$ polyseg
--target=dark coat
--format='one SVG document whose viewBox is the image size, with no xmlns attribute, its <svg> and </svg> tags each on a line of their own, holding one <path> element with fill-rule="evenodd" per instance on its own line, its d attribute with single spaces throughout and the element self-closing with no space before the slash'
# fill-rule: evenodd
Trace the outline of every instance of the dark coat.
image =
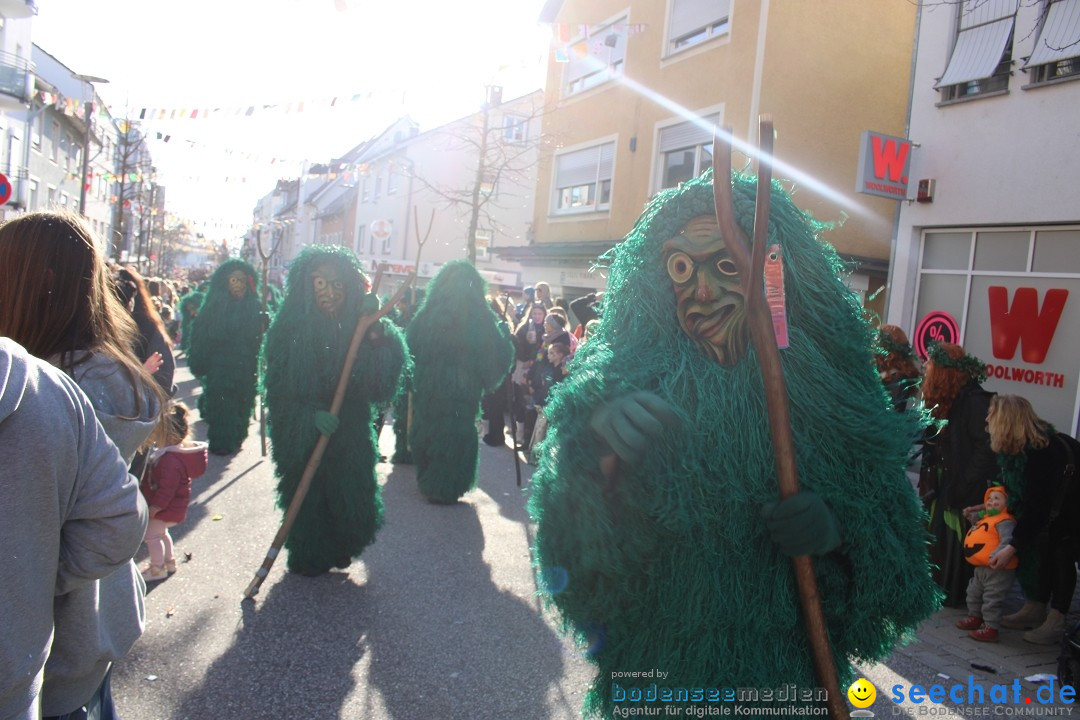
<svg viewBox="0 0 1080 720">
<path fill-rule="evenodd" d="M 960 511 L 964 508 L 981 503 L 987 484 L 998 481 L 999 473 L 995 455 L 990 447 L 990 438 L 986 428 L 986 418 L 993 393 L 985 390 L 977 383 L 970 383 L 960 391 L 949 412 L 947 425 L 944 431 L 926 441 L 926 459 L 923 470 L 924 489 L 934 489 L 938 500 L 944 504 L 945 509 Z M 928 469 L 931 476 L 940 470 L 940 478 L 927 478 Z"/>
</svg>

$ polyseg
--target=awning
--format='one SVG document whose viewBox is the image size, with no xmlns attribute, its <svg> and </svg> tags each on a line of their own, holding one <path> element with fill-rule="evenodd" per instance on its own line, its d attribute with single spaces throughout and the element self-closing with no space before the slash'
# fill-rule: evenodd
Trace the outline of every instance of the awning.
<svg viewBox="0 0 1080 720">
<path fill-rule="evenodd" d="M 1054 0 L 1050 6 L 1045 21 L 1034 50 L 1024 67 L 1033 66 L 1056 62 L 1080 56 L 1080 0 Z"/>
<path fill-rule="evenodd" d="M 991 77 L 1001 60 L 1013 28 L 1014 16 L 1009 16 L 995 21 L 961 30 L 946 71 L 936 84 L 935 88 L 945 87 Z"/>
</svg>

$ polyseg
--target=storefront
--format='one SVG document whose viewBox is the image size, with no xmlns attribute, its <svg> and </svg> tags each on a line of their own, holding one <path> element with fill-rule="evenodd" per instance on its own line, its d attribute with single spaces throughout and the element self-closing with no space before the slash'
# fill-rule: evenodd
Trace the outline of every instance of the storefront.
<svg viewBox="0 0 1080 720">
<path fill-rule="evenodd" d="M 987 364 L 990 376 L 983 387 L 999 393 L 1025 396 L 1041 416 L 1063 431 L 1076 435 L 1080 400 L 1080 225 L 1048 225 L 924 229 L 921 233 L 911 327 L 906 328 L 917 351 L 933 340 L 954 341 Z"/>
</svg>

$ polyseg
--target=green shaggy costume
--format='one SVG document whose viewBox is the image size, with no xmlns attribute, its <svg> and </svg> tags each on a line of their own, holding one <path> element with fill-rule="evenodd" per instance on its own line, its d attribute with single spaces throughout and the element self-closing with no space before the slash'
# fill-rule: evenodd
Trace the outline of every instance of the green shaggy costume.
<svg viewBox="0 0 1080 720">
<path fill-rule="evenodd" d="M 377 299 L 366 293 L 367 281 L 353 252 L 342 247 L 310 246 L 299 255 L 289 271 L 287 294 L 269 329 L 264 350 L 267 369 L 264 382 L 270 436 L 278 480 L 278 506 L 287 509 L 320 434 L 315 422 L 315 413 L 329 410 L 361 310 L 377 310 Z M 286 542 L 289 570 L 311 575 L 323 572 L 334 566 L 345 567 L 373 541 L 384 516 L 376 474 L 376 440 L 373 425 L 375 405 L 393 399 L 408 358 L 402 333 L 385 317 L 370 328 L 359 349 L 334 432 Z M 338 307 L 331 312 L 320 306 L 314 283 L 330 274 L 341 281 Z"/>
<path fill-rule="evenodd" d="M 183 352 L 188 353 L 190 348 L 191 334 L 191 329 L 194 319 L 197 315 L 204 298 L 204 293 L 197 290 L 190 292 L 181 299 L 180 304 L 181 325 L 180 326 L 180 348 Z"/>
<path fill-rule="evenodd" d="M 234 259 L 224 262 L 214 273 L 197 316 L 192 322 L 188 359 L 189 368 L 202 384 L 204 391 L 197 402 L 202 419 L 208 423 L 209 451 L 218 454 L 231 454 L 238 450 L 246 437 L 255 401 L 257 378 L 257 360 L 263 329 L 254 268 L 244 260 Z M 243 297 L 237 298 L 230 293 L 230 274 L 242 271 L 246 283 Z"/>
<path fill-rule="evenodd" d="M 421 493 L 432 502 L 453 503 L 475 485 L 478 461 L 477 423 L 482 395 L 499 385 L 512 364 L 514 351 L 509 333 L 491 310 L 486 298 L 486 283 L 473 266 L 463 260 L 454 260 L 443 266 L 426 289 L 425 298 L 408 328 L 408 344 L 414 360 L 412 425 L 408 436 Z"/>
<path fill-rule="evenodd" d="M 586 700 L 587 715 L 613 717 L 613 687 L 722 688 L 817 688 L 789 558 L 778 550 L 762 519 L 762 507 L 778 497 L 760 367 L 751 347 L 736 364 L 725 366 L 712 359 L 680 329 L 672 280 L 661 246 L 694 217 L 714 215 L 711 172 L 651 201 L 631 233 L 613 250 L 603 318 L 596 336 L 580 346 L 567 378 L 556 386 L 545 409 L 550 421 L 546 440 L 541 444 L 530 509 L 538 524 L 536 555 L 541 579 L 569 629 L 579 632 L 599 670 Z M 880 661 L 907 632 L 939 607 L 939 598 L 929 572 L 923 513 L 903 469 L 921 420 L 891 411 L 871 359 L 872 336 L 857 301 L 841 280 L 844 269 L 834 251 L 815 236 L 819 228 L 777 184 L 772 189 L 770 243 L 780 243 L 784 266 L 791 348 L 782 350 L 802 489 L 816 493 L 834 515 L 842 545 L 814 561 L 841 688 L 853 681 L 849 661 Z M 640 463 L 624 465 L 611 481 L 602 474 L 597 460 L 609 452 L 589 428 L 596 410 L 634 391 L 649 391 L 673 406 L 680 417 L 644 449 Z M 756 178 L 732 174 L 736 216 L 745 233 L 751 237 Z M 613 679 L 612 673 L 656 670 L 671 674 L 663 679 Z"/>
</svg>

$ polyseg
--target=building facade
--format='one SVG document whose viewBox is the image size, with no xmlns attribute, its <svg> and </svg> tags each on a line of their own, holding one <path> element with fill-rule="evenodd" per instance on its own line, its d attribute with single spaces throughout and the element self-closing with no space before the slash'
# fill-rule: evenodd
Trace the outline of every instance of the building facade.
<svg viewBox="0 0 1080 720">
<path fill-rule="evenodd" d="M 756 146 L 759 115 L 770 114 L 775 122 L 777 167 L 773 176 L 793 184 L 797 204 L 820 220 L 839 224 L 825 236 L 844 255 L 860 262 L 852 286 L 870 294 L 885 281 L 897 202 L 854 192 L 860 133 L 867 129 L 900 135 L 904 128 L 915 6 L 903 0 L 868 3 L 852 0 L 823 3 L 778 2 L 774 0 L 549 0 L 540 19 L 552 23 L 554 44 L 549 63 L 542 131 L 553 147 L 541 154 L 534 225 L 535 241 L 529 248 L 503 254 L 525 264 L 524 282 L 548 281 L 557 292 L 570 297 L 605 286 L 603 278 L 588 269 L 597 256 L 626 236 L 648 200 L 658 191 L 700 174 L 711 165 L 712 127 L 730 125 L 737 140 Z M 732 162 L 741 167 L 747 159 L 737 153 Z"/>
<path fill-rule="evenodd" d="M 886 319 L 908 330 L 918 348 L 938 338 L 957 342 L 989 365 L 988 390 L 1026 396 L 1041 416 L 1075 435 L 1080 405 L 1080 277 L 1080 198 L 1076 183 L 1080 152 L 1080 0 L 967 0 L 946 4 L 924 4 L 920 7 L 911 99 L 912 174 L 921 186 L 901 208 Z"/>
</svg>

